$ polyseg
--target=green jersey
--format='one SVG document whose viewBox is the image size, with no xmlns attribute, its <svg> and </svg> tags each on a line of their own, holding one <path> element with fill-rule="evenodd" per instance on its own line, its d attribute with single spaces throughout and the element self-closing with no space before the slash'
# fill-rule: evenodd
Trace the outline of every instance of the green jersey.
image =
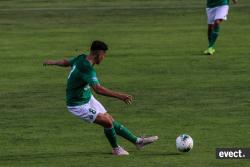
<svg viewBox="0 0 250 167">
<path fill-rule="evenodd" d="M 68 77 L 67 82 L 66 96 L 67 106 L 76 106 L 88 103 L 92 95 L 91 91 L 90 86 L 97 84 L 99 84 L 99 82 L 96 76 L 96 72 L 91 64 L 87 59 L 86 61 L 86 55 L 83 54 L 76 57 L 69 59 L 69 60 L 71 67 L 72 67 Z"/>
<path fill-rule="evenodd" d="M 207 8 L 211 8 L 224 5 L 228 5 L 229 4 L 229 0 L 207 0 Z"/>
</svg>

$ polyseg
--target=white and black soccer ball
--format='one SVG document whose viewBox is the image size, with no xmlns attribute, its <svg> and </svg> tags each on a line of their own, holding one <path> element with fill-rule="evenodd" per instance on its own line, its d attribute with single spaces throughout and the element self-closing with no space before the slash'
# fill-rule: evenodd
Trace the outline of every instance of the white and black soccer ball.
<svg viewBox="0 0 250 167">
<path fill-rule="evenodd" d="M 183 152 L 189 152 L 193 147 L 193 140 L 189 135 L 185 134 L 181 134 L 181 135 L 177 137 L 176 142 L 176 147 L 178 151 Z"/>
</svg>

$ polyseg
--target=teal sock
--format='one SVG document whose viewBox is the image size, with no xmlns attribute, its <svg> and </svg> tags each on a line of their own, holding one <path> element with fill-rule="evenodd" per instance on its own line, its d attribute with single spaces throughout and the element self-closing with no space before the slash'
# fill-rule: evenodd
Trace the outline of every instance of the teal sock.
<svg viewBox="0 0 250 167">
<path fill-rule="evenodd" d="M 216 40 L 219 34 L 220 28 L 220 26 L 219 25 L 215 25 L 213 30 L 212 30 L 209 43 L 209 47 L 214 47 Z"/>
<path fill-rule="evenodd" d="M 211 41 L 211 37 L 212 29 L 208 29 L 208 35 L 207 33 L 208 37 L 208 43 L 212 42 Z"/>
<path fill-rule="evenodd" d="M 121 136 L 131 142 L 135 144 L 137 141 L 138 137 L 137 137 L 133 134 L 124 126 L 118 122 L 117 121 L 113 121 L 113 125 L 117 135 Z"/>
<path fill-rule="evenodd" d="M 104 128 L 104 132 L 108 140 L 112 147 L 113 148 L 119 147 L 118 146 L 116 137 L 116 133 L 114 127 L 110 128 Z"/>
</svg>

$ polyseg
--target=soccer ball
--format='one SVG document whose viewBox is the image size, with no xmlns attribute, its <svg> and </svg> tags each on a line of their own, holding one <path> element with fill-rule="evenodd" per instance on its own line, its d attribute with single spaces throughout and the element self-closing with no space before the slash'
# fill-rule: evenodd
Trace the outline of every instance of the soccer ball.
<svg viewBox="0 0 250 167">
<path fill-rule="evenodd" d="M 190 151 L 193 147 L 193 140 L 189 135 L 185 134 L 181 134 L 181 135 L 177 137 L 176 142 L 176 147 L 178 151 L 182 152 L 186 152 Z"/>
</svg>

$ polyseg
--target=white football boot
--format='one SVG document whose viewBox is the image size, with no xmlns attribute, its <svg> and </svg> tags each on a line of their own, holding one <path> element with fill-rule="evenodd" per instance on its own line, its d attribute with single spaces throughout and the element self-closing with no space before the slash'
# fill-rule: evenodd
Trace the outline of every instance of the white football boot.
<svg viewBox="0 0 250 167">
<path fill-rule="evenodd" d="M 115 155 L 120 156 L 129 155 L 129 154 L 126 150 L 119 146 L 117 147 L 112 149 L 112 154 Z"/>
<path fill-rule="evenodd" d="M 158 140 L 159 139 L 158 136 L 152 136 L 148 137 L 143 137 L 139 138 L 139 139 L 138 143 L 135 144 L 138 150 L 139 150 L 143 149 L 145 145 L 151 144 Z"/>
</svg>

